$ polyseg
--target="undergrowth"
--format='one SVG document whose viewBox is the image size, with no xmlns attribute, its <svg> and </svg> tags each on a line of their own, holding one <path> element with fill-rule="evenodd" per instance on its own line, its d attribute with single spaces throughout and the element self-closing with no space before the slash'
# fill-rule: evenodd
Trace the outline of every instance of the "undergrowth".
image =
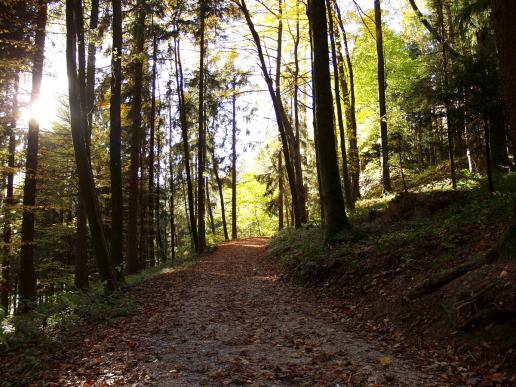
<svg viewBox="0 0 516 387">
<path fill-rule="evenodd" d="M 100 283 L 96 283 L 90 290 L 86 291 L 71 290 L 58 293 L 50 301 L 39 304 L 28 313 L 7 316 L 0 306 L 0 352 L 11 350 L 21 345 L 35 342 L 42 343 L 60 343 L 63 338 L 63 333 L 88 321 L 103 321 L 135 313 L 139 306 L 136 301 L 131 298 L 127 291 L 131 287 L 143 283 L 149 279 L 193 264 L 196 260 L 192 255 L 173 261 L 169 261 L 159 266 L 148 269 L 134 275 L 127 276 L 122 289 L 108 294 L 104 290 Z"/>
<path fill-rule="evenodd" d="M 289 229 L 279 232 L 270 242 L 270 253 L 279 259 L 284 271 L 290 276 L 305 281 L 323 279 L 325 275 L 331 275 L 331 270 L 337 261 L 345 259 L 347 265 L 358 265 L 360 252 L 371 253 L 392 258 L 400 264 L 429 265 L 430 269 L 438 270 L 452 264 L 464 254 L 466 255 L 478 244 L 491 245 L 494 241 L 484 239 L 489 238 L 488 229 L 499 228 L 508 221 L 516 198 L 516 173 L 497 175 L 495 183 L 496 192 L 491 196 L 488 192 L 484 180 L 477 175 L 471 175 L 463 170 L 459 189 L 465 193 L 464 197 L 453 202 L 448 206 L 431 215 L 418 215 L 406 220 L 397 220 L 387 223 L 377 223 L 368 219 L 372 211 L 381 215 L 395 195 L 390 195 L 375 199 L 367 198 L 357 203 L 357 208 L 349 215 L 353 228 L 351 239 L 337 246 L 325 246 L 321 228 L 305 227 L 297 230 Z M 416 182 L 422 185 L 410 191 L 425 195 L 430 186 L 446 186 L 446 177 L 442 176 L 440 167 L 436 170 L 426 171 L 411 180 L 413 186 Z"/>
</svg>

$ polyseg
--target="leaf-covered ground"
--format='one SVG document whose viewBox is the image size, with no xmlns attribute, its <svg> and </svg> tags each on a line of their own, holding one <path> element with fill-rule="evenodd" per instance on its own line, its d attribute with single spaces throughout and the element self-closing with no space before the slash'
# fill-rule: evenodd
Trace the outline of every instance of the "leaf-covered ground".
<svg viewBox="0 0 516 387">
<path fill-rule="evenodd" d="M 446 363 L 433 360 L 425 352 L 408 354 L 395 345 L 385 343 L 373 335 L 353 327 L 353 312 L 343 310 L 332 300 L 281 278 L 276 265 L 266 254 L 267 239 L 256 238 L 222 244 L 212 253 L 193 266 L 152 278 L 132 288 L 129 293 L 142 305 L 137 312 L 102 323 L 90 323 L 74 333 L 73 344 L 63 344 L 62 352 L 49 358 L 43 370 L 38 371 L 38 385 L 145 385 L 168 386 L 227 385 L 280 386 L 296 385 L 315 386 L 435 386 L 454 385 L 468 376 L 467 369 L 459 367 L 451 368 Z M 2 361 L 3 385 L 22 384 L 31 379 L 30 350 L 5 355 Z M 32 351 L 32 362 L 37 362 L 36 356 Z"/>
</svg>

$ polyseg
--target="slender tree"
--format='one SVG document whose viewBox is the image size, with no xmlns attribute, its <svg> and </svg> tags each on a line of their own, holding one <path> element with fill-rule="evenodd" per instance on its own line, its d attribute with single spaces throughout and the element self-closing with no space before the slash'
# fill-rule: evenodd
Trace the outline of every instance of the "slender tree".
<svg viewBox="0 0 516 387">
<path fill-rule="evenodd" d="M 171 259 L 175 260 L 176 249 L 175 238 L 176 231 L 175 208 L 175 198 L 176 190 L 175 177 L 174 166 L 173 143 L 173 131 L 172 108 L 172 102 L 171 97 L 172 93 L 171 86 L 171 80 L 167 85 L 168 104 L 169 144 L 169 150 L 168 154 L 170 181 L 170 196 L 169 200 L 170 218 L 170 241 Z"/>
<path fill-rule="evenodd" d="M 10 122 L 8 128 L 8 165 L 6 195 L 4 201 L 4 217 L 3 240 L 4 244 L 3 249 L 3 255 L 1 272 L 2 276 L 0 299 L 0 304 L 8 314 L 9 310 L 9 303 L 11 284 L 11 274 L 12 234 L 11 213 L 14 202 L 14 171 L 15 165 L 16 137 L 15 132 L 17 123 L 18 107 L 19 75 L 17 72 L 14 77 L 13 86 L 13 92 L 11 114 Z"/>
<path fill-rule="evenodd" d="M 334 79 L 334 88 L 337 111 L 337 120 L 339 128 L 342 163 L 343 178 L 344 196 L 347 209 L 354 209 L 354 204 L 351 192 L 351 185 L 348 167 L 348 160 L 347 155 L 344 124 L 341 100 L 340 79 L 339 69 L 336 46 L 335 39 L 335 33 L 332 10 L 330 0 L 326 0 L 326 6 L 328 10 L 329 32 L 331 46 L 332 60 Z"/>
<path fill-rule="evenodd" d="M 284 226 L 284 198 L 283 175 L 283 165 L 282 154 L 280 150 L 278 153 L 278 215 L 279 213 L 278 220 L 278 229 L 279 231 L 283 230 Z"/>
<path fill-rule="evenodd" d="M 234 77 L 232 84 L 232 149 L 232 158 L 231 156 L 232 168 L 231 172 L 232 174 L 232 237 L 233 241 L 238 238 L 237 223 L 237 160 L 236 143 L 237 145 L 236 131 L 237 133 L 236 110 L 237 97 L 236 94 L 236 80 Z"/>
<path fill-rule="evenodd" d="M 301 215 L 301 222 L 306 223 L 308 219 L 308 215 L 306 205 L 306 193 L 303 175 L 301 151 L 301 142 L 299 110 L 299 86 L 300 70 L 299 61 L 300 29 L 300 19 L 299 14 L 300 2 L 297 0 L 295 5 L 296 9 L 296 22 L 294 42 L 294 82 L 293 99 L 294 121 L 295 137 L 293 147 L 294 162 L 296 175 L 296 182 L 298 194 L 299 208 Z"/>
<path fill-rule="evenodd" d="M 198 118 L 198 167 L 197 190 L 197 209 L 198 231 L 197 252 L 202 253 L 206 248 L 206 229 L 205 216 L 205 198 L 206 194 L 204 172 L 205 174 L 206 138 L 206 134 L 204 122 L 204 99 L 205 53 L 206 4 L 205 0 L 200 0 L 199 7 L 199 21 L 200 25 L 199 36 L 200 55 L 199 62 L 199 95 Z"/>
<path fill-rule="evenodd" d="M 223 226 L 223 231 L 225 240 L 229 240 L 228 228 L 227 225 L 225 204 L 224 200 L 222 179 L 220 178 L 219 171 L 219 162 L 216 156 L 216 152 L 214 138 L 212 134 L 211 139 L 211 146 L 213 166 L 213 171 L 218 191 L 221 209 L 221 214 Z"/>
<path fill-rule="evenodd" d="M 122 11 L 121 0 L 112 0 L 112 7 L 113 11 L 112 22 L 113 34 L 112 38 L 111 81 L 110 114 L 110 161 L 111 183 L 111 258 L 119 281 L 123 281 L 123 204 L 122 181 L 121 148 L 121 133 L 122 129 L 121 118 L 121 95 L 122 73 Z"/>
<path fill-rule="evenodd" d="M 374 0 L 375 19 L 376 27 L 376 41 L 378 68 L 378 90 L 379 98 L 380 120 L 380 160 L 382 176 L 382 183 L 384 194 L 392 191 L 390 179 L 389 156 L 387 119 L 386 98 L 385 91 L 386 87 L 385 72 L 385 66 L 383 42 L 382 19 L 382 14 L 380 0 Z"/>
<path fill-rule="evenodd" d="M 439 0 L 437 4 L 438 10 L 438 15 L 441 32 L 440 41 L 442 57 L 443 87 L 445 110 L 447 125 L 448 151 L 450 170 L 453 190 L 457 188 L 457 181 L 455 168 L 454 151 L 454 131 L 452 127 L 453 122 L 451 118 L 451 105 L 449 89 L 450 88 L 449 81 L 448 56 L 448 46 L 446 36 L 446 30 L 444 22 L 443 7 L 442 0 Z"/>
<path fill-rule="evenodd" d="M 187 187 L 187 196 L 189 224 L 192 240 L 193 247 L 197 252 L 197 228 L 195 214 L 195 208 L 194 191 L 192 179 L 190 156 L 190 148 L 188 134 L 188 123 L 186 111 L 186 106 L 184 92 L 184 79 L 181 60 L 179 40 L 175 37 L 174 42 L 174 52 L 175 72 L 179 113 L 183 148 L 183 159 L 185 171 Z"/>
<path fill-rule="evenodd" d="M 347 72 L 349 79 L 349 92 L 346 82 L 346 76 L 343 70 L 341 78 L 342 88 L 345 106 L 347 106 L 349 101 L 349 108 L 346 109 L 346 117 L 348 137 L 350 161 L 350 175 L 352 187 L 352 193 L 353 201 L 360 197 L 360 165 L 357 135 L 356 105 L 354 76 L 353 65 L 349 48 L 347 36 L 340 10 L 336 0 L 332 0 L 343 41 L 345 52 Z"/>
<path fill-rule="evenodd" d="M 254 41 L 257 51 L 263 76 L 266 82 L 268 91 L 272 101 L 274 109 L 284 156 L 284 161 L 291 194 L 293 203 L 295 227 L 301 227 L 303 218 L 299 200 L 298 189 L 296 182 L 295 167 L 294 161 L 291 154 L 291 150 L 295 135 L 285 110 L 280 96 L 275 92 L 274 83 L 267 67 L 259 34 L 257 32 L 246 4 L 245 0 L 234 0 L 244 16 Z"/>
<path fill-rule="evenodd" d="M 32 116 L 29 122 L 29 126 L 27 142 L 27 153 L 25 169 L 25 178 L 23 194 L 23 212 L 21 238 L 22 243 L 20 257 L 19 282 L 19 295 L 21 300 L 33 301 L 36 297 L 36 277 L 34 267 L 34 213 L 36 202 L 36 190 L 38 165 L 39 131 L 40 127 L 37 117 Z M 47 0 L 39 0 L 37 4 L 37 11 L 35 25 L 34 53 L 32 67 L 32 85 L 30 102 L 32 107 L 39 101 L 43 70 L 47 16 Z"/>
<path fill-rule="evenodd" d="M 355 76 L 353 70 L 353 65 L 349 48 L 347 35 L 342 18 L 339 7 L 336 0 L 332 0 L 339 28 L 336 28 L 336 35 L 337 55 L 339 56 L 340 72 L 340 78 L 342 93 L 342 97 L 345 109 L 347 135 L 349 147 L 349 172 L 351 183 L 351 194 L 353 201 L 353 205 L 360 196 L 360 160 L 358 151 L 356 107 L 355 92 Z M 346 61 L 345 66 L 342 56 L 341 44 L 339 39 L 341 35 L 344 46 Z M 349 84 L 346 78 L 346 68 L 349 79 Z"/>
<path fill-rule="evenodd" d="M 149 258 L 151 266 L 155 266 L 156 262 L 155 253 L 155 229 L 154 225 L 155 205 L 156 201 L 155 194 L 155 184 L 154 180 L 155 170 L 155 143 L 156 109 L 156 92 L 157 70 L 157 40 L 156 33 L 155 30 L 152 43 L 152 73 L 151 100 L 150 123 L 149 149 L 148 168 L 148 198 L 147 203 L 148 207 L 147 218 L 145 222 L 147 227 L 148 237 L 147 246 L 149 250 Z"/>
</svg>

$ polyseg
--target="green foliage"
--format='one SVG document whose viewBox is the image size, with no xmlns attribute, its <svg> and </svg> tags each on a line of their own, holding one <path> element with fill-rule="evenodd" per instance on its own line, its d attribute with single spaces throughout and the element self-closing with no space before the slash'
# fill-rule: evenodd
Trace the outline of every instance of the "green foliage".
<svg viewBox="0 0 516 387">
<path fill-rule="evenodd" d="M 337 258 L 345 254 L 353 255 L 353 243 L 359 244 L 364 237 L 363 232 L 357 228 L 346 235 L 343 235 L 343 241 L 338 245 L 327 245 L 325 242 L 324 233 L 319 224 L 313 223 L 305 226 L 299 229 L 285 229 L 275 235 L 269 245 L 269 251 L 272 256 L 276 257 L 280 260 L 283 270 L 294 277 L 303 281 L 312 281 L 317 279 L 323 272 L 330 270 L 335 263 Z"/>
<path fill-rule="evenodd" d="M 304 227 L 300 229 L 285 229 L 281 231 L 270 241 L 269 253 L 279 259 L 284 270 L 295 277 L 305 280 L 309 280 L 327 257 L 328 252 L 324 243 L 324 233 L 320 228 L 310 227 Z"/>
<path fill-rule="evenodd" d="M 107 295 L 99 288 L 86 292 L 62 292 L 56 295 L 51 302 L 42 303 L 29 313 L 5 317 L 1 318 L 0 333 L 0 350 L 5 350 L 35 340 L 56 340 L 59 334 L 87 320 L 101 321 L 120 316 L 126 315 L 136 310 L 136 303 L 122 292 L 117 292 Z"/>
<path fill-rule="evenodd" d="M 369 255 L 374 254 L 390 257 L 401 264 L 409 264 L 416 261 L 418 265 L 429 264 L 432 269 L 440 270 L 473 251 L 477 244 L 489 245 L 492 241 L 485 240 L 487 230 L 504 224 L 509 221 L 513 206 L 516 201 L 516 173 L 500 175 L 495 182 L 498 191 L 491 197 L 484 183 L 480 183 L 478 176 L 464 174 L 463 178 L 464 196 L 430 215 L 415 209 L 413 217 L 406 220 L 392 219 L 386 224 L 384 220 L 377 224 L 368 219 L 372 212 L 381 217 L 384 209 L 388 206 L 392 196 L 376 199 L 366 199 L 359 202 L 357 208 L 350 217 L 354 230 L 346 242 L 331 248 L 324 245 L 321 229 L 309 227 L 298 230 L 285 230 L 277 234 L 270 242 L 270 253 L 279 259 L 284 271 L 296 278 L 306 281 L 313 280 L 331 272 L 333 267 L 343 260 L 349 265 L 357 264 L 360 251 L 364 251 Z M 430 175 L 437 176 L 434 172 L 425 171 L 413 177 L 424 185 L 417 189 L 424 196 Z M 441 180 L 437 179 L 433 184 L 438 185 Z"/>
<path fill-rule="evenodd" d="M 121 291 L 107 294 L 98 283 L 95 288 L 89 291 L 72 291 L 60 292 L 50 298 L 45 302 L 39 304 L 29 313 L 10 316 L 5 316 L 5 312 L 0 307 L 0 351 L 8 350 L 20 345 L 39 340 L 58 342 L 63 333 L 87 321 L 103 321 L 134 313 L 138 308 L 138 303 L 127 294 Z M 179 267 L 185 267 L 196 262 L 195 256 L 191 255 L 173 261 L 169 261 L 159 266 L 145 270 L 140 273 L 126 278 L 126 290 L 132 286 L 142 283 L 156 276 L 174 271 Z"/>
</svg>

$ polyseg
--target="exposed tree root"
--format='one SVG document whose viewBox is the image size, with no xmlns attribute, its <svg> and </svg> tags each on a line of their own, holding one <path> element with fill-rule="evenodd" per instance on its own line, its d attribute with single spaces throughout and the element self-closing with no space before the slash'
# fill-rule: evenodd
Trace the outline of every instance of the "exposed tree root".
<svg viewBox="0 0 516 387">
<path fill-rule="evenodd" d="M 473 270 L 475 270 L 490 262 L 488 258 L 491 254 L 486 254 L 470 263 L 464 264 L 456 268 L 445 271 L 427 279 L 413 289 L 409 294 L 409 298 L 416 298 L 416 297 L 431 293 L 441 288 L 449 283 Z"/>
<path fill-rule="evenodd" d="M 461 327 L 462 330 L 470 330 L 475 328 L 475 326 L 485 321 L 496 321 L 505 322 L 510 321 L 516 318 L 516 309 L 505 309 L 495 307 L 486 309 L 480 311 L 467 320 Z"/>
<path fill-rule="evenodd" d="M 422 295 L 429 294 L 441 288 L 451 282 L 461 277 L 471 271 L 478 269 L 484 265 L 493 263 L 501 259 L 510 260 L 516 259 L 516 206 L 514 206 L 511 220 L 507 229 L 496 245 L 483 255 L 471 262 L 462 265 L 456 268 L 445 271 L 427 279 L 413 289 L 409 294 L 409 298 L 415 298 Z"/>
</svg>

